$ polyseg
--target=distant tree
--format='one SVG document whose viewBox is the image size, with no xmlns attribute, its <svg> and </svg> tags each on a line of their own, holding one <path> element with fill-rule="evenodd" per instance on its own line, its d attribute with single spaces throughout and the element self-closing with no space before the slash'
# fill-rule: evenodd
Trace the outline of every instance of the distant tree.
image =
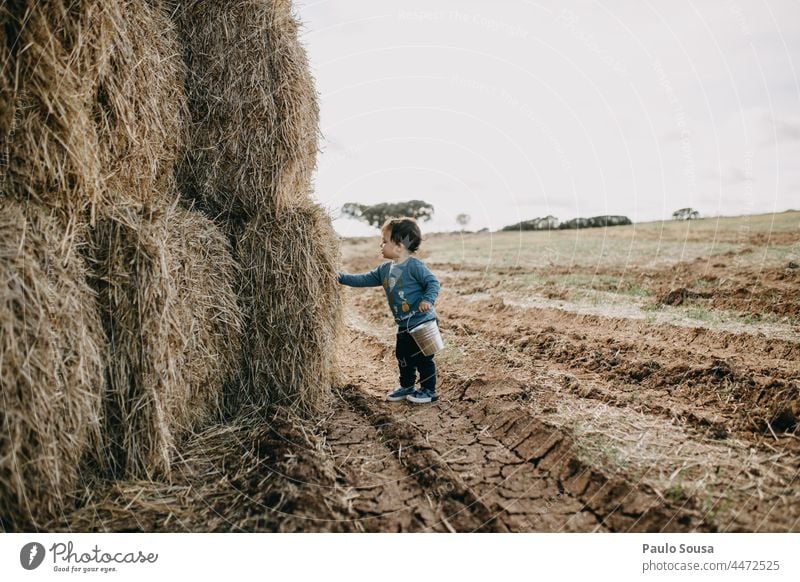
<svg viewBox="0 0 800 582">
<path fill-rule="evenodd" d="M 551 215 L 544 217 L 539 217 L 503 227 L 502 230 L 506 231 L 547 230 L 557 229 L 559 226 L 559 219 Z"/>
<path fill-rule="evenodd" d="M 342 207 L 342 214 L 365 222 L 378 228 L 384 223 L 387 218 L 394 217 L 409 216 L 421 220 L 426 221 L 430 220 L 434 212 L 434 207 L 430 204 L 420 200 L 412 200 L 407 202 L 387 203 L 381 203 L 373 205 L 365 205 L 357 203 L 345 203 Z"/>
<path fill-rule="evenodd" d="M 564 222 L 559 225 L 559 229 L 576 229 L 613 226 L 626 225 L 631 225 L 632 221 L 628 217 L 619 215 L 602 215 L 588 218 L 580 217 Z"/>
<path fill-rule="evenodd" d="M 561 223 L 559 226 L 559 229 L 576 229 L 587 228 L 591 226 L 590 219 L 582 217 L 577 217 Z"/>
<path fill-rule="evenodd" d="M 627 225 L 631 225 L 632 221 L 628 217 L 620 215 L 603 215 L 589 218 L 590 226 L 597 227 Z"/>
<path fill-rule="evenodd" d="M 699 212 L 691 208 L 684 208 L 674 211 L 671 217 L 675 220 L 686 220 L 699 219 L 700 217 Z"/>
<path fill-rule="evenodd" d="M 456 215 L 456 221 L 462 228 L 462 230 L 467 226 L 471 219 L 470 215 L 463 213 Z"/>
</svg>

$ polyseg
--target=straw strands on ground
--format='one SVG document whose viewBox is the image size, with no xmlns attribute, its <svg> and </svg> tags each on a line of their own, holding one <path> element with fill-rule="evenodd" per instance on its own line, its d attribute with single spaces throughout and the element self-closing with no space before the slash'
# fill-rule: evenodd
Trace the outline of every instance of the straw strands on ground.
<svg viewBox="0 0 800 582">
<path fill-rule="evenodd" d="M 325 447 L 325 437 L 314 423 L 301 420 L 287 410 L 275 409 L 269 418 L 237 418 L 225 424 L 214 425 L 191 436 L 181 450 L 181 456 L 173 465 L 173 477 L 170 483 L 142 480 L 126 480 L 103 484 L 89 493 L 89 497 L 80 509 L 49 524 L 47 529 L 54 531 L 232 532 L 301 531 L 347 531 L 352 529 L 348 504 L 354 493 L 341 484 L 341 477 Z M 319 519 L 319 515 L 331 516 L 333 520 Z"/>
<path fill-rule="evenodd" d="M 180 3 L 176 10 L 188 69 L 187 92 L 192 119 L 189 150 L 180 170 L 181 188 L 185 195 L 197 201 L 212 217 L 221 214 L 241 220 L 257 216 L 264 209 L 280 209 L 309 196 L 311 175 L 316 163 L 318 131 L 318 109 L 316 95 L 305 52 L 297 37 L 298 24 L 292 15 L 290 0 L 195 0 Z"/>
<path fill-rule="evenodd" d="M 44 209 L 32 204 L 23 205 L 7 198 L 0 198 L 0 324 L 3 328 L 0 340 L 0 520 L 3 529 L 34 529 L 69 509 L 69 497 L 77 483 L 79 462 L 87 452 L 98 448 L 104 365 L 106 360 L 105 343 L 94 296 L 86 281 L 86 268 L 78 250 L 80 233 L 65 228 Z"/>
<path fill-rule="evenodd" d="M 239 293 L 246 319 L 245 365 L 243 387 L 231 401 L 235 408 L 258 409 L 270 403 L 292 406 L 306 413 L 320 411 L 337 373 L 334 352 L 334 344 L 342 317 L 336 270 L 339 250 L 329 216 L 317 205 L 310 201 L 272 214 L 264 214 L 246 224 L 237 239 L 236 252 L 242 267 L 242 280 Z"/>
<path fill-rule="evenodd" d="M 99 221 L 95 232 L 94 267 L 103 321 L 110 349 L 104 431 L 115 474 L 167 478 L 178 438 L 212 415 L 219 405 L 223 383 L 233 375 L 239 361 L 241 322 L 234 289 L 236 270 L 227 241 L 211 221 L 186 210 L 143 210 L 119 207 L 113 216 Z"/>
</svg>

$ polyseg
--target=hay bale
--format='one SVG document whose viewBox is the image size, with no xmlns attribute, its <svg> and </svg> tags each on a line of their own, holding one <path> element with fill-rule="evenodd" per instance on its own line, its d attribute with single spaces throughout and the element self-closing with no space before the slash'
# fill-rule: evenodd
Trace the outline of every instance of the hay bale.
<svg viewBox="0 0 800 582">
<path fill-rule="evenodd" d="M 179 325 L 171 308 L 176 292 L 167 267 L 165 244 L 167 234 L 164 216 L 145 217 L 135 209 L 121 207 L 114 216 L 98 221 L 94 234 L 93 260 L 102 318 L 109 346 L 108 383 L 104 406 L 104 432 L 114 473 L 129 473 L 148 476 L 169 471 L 169 461 L 174 442 L 172 430 L 174 424 L 168 404 L 181 396 L 182 379 L 175 354 L 182 343 Z"/>
<path fill-rule="evenodd" d="M 178 171 L 181 192 L 213 216 L 222 215 L 244 219 L 257 216 L 262 210 L 281 209 L 307 197 L 316 160 L 318 136 L 318 108 L 315 91 L 305 52 L 297 39 L 298 24 L 291 12 L 289 0 L 196 0 L 179 3 L 176 10 L 188 71 L 186 86 L 192 120 L 187 154 Z"/>
<path fill-rule="evenodd" d="M 183 374 L 188 383 L 189 397 L 182 405 L 186 408 L 181 415 L 185 424 L 196 428 L 207 421 L 210 414 L 221 410 L 223 389 L 237 381 L 241 364 L 242 317 L 235 290 L 239 272 L 238 264 L 233 259 L 231 245 L 218 226 L 198 211 L 176 208 L 167 216 L 168 230 L 167 247 L 170 253 L 171 270 L 178 292 L 177 301 L 191 319 L 191 328 L 187 330 L 187 342 L 183 351 Z"/>
<path fill-rule="evenodd" d="M 298 41 L 298 26 L 288 0 L 187 1 L 172 2 L 187 65 L 186 87 L 191 118 L 188 147 L 179 167 L 178 180 L 182 195 L 225 224 L 242 270 L 238 293 L 247 325 L 241 386 L 226 392 L 226 408 L 232 413 L 263 410 L 269 404 L 284 403 L 308 414 L 319 410 L 337 373 L 333 347 L 341 314 L 336 276 L 338 241 L 326 213 L 308 199 L 316 160 L 319 115 L 316 95 L 305 51 Z"/>
<path fill-rule="evenodd" d="M 84 454 L 99 447 L 99 431 L 105 355 L 103 334 L 97 311 L 96 298 L 86 282 L 86 268 L 78 251 L 80 235 L 73 227 L 65 228 L 42 208 L 0 197 L 0 323 L 3 329 L 0 339 L 0 523 L 3 529 L 36 529 L 65 510 L 78 479 L 78 466 Z"/>
<path fill-rule="evenodd" d="M 8 86 L 15 90 L 11 101 L 15 130 L 7 143 L 9 154 L 7 180 L 11 194 L 22 200 L 31 200 L 65 210 L 71 217 L 88 208 L 93 213 L 98 204 L 110 207 L 119 202 L 151 203 L 174 194 L 173 171 L 184 140 L 184 119 L 188 115 L 184 90 L 185 70 L 175 28 L 161 4 L 138 0 L 61 0 L 52 2 L 19 2 L 5 11 L 9 57 L 0 90 Z"/>
<path fill-rule="evenodd" d="M 188 115 L 184 86 L 185 68 L 175 26 L 166 11 L 162 2 L 142 0 L 118 0 L 107 4 L 114 32 L 109 35 L 108 66 L 101 71 L 93 105 L 93 117 L 96 121 L 101 161 L 112 204 L 135 202 L 146 204 L 169 201 L 176 191 L 174 184 L 174 168 L 185 139 L 185 121 Z"/>
<path fill-rule="evenodd" d="M 243 226 L 237 238 L 236 253 L 242 269 L 239 293 L 246 323 L 242 390 L 227 396 L 230 411 L 259 410 L 271 404 L 285 405 L 308 415 L 320 411 L 337 376 L 334 343 L 342 321 L 340 296 L 336 274 L 339 250 L 329 216 L 322 208 L 310 201 L 277 212 L 265 213 Z"/>
<path fill-rule="evenodd" d="M 170 463 L 178 438 L 211 416 L 218 407 L 224 383 L 238 367 L 241 324 L 234 290 L 236 268 L 226 239 L 212 222 L 195 213 L 178 209 L 152 210 L 117 206 L 112 216 L 99 220 L 94 235 L 94 266 L 103 322 L 109 344 L 108 391 L 105 403 L 105 434 L 114 473 L 146 477 L 169 476 Z"/>
<path fill-rule="evenodd" d="M 105 3 L 101 0 L 36 2 L 32 0 L 3 4 L 4 40 L 8 48 L 3 74 L 4 105 L 11 104 L 3 117 L 13 119 L 13 131 L 6 131 L 8 156 L 5 179 L 5 192 L 21 200 L 28 200 L 66 210 L 71 214 L 97 203 L 103 193 L 98 145 L 91 108 L 96 77 L 103 66 L 104 34 L 109 28 L 101 24 L 107 17 Z M 13 94 L 9 100 L 7 92 L 10 88 Z"/>
</svg>

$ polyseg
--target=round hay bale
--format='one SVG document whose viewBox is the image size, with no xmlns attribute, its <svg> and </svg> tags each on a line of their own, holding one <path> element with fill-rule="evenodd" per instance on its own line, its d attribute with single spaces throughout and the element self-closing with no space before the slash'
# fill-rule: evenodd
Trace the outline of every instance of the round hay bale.
<svg viewBox="0 0 800 582">
<path fill-rule="evenodd" d="M 100 73 L 93 106 L 93 117 L 96 122 L 101 161 L 112 204 L 131 201 L 146 204 L 169 201 L 176 191 L 174 185 L 174 169 L 185 140 L 185 121 L 188 116 L 185 92 L 185 68 L 175 26 L 161 2 L 142 0 L 119 0 L 109 4 L 113 33 L 109 35 L 108 64 Z"/>
<path fill-rule="evenodd" d="M 107 393 L 104 402 L 104 433 L 109 459 L 116 474 L 127 473 L 138 476 L 152 476 L 158 473 L 168 474 L 170 455 L 174 445 L 172 430 L 174 426 L 169 403 L 181 397 L 183 381 L 177 359 L 178 348 L 182 343 L 179 325 L 172 305 L 177 294 L 167 266 L 165 241 L 167 237 L 164 215 L 145 216 L 134 208 L 119 207 L 113 214 L 98 221 L 94 231 L 93 260 L 102 319 L 109 346 L 108 379 Z"/>
<path fill-rule="evenodd" d="M 241 322 L 234 289 L 236 269 L 227 240 L 212 222 L 195 213 L 178 209 L 150 210 L 119 206 L 112 215 L 99 220 L 94 235 L 94 267 L 104 326 L 109 344 L 108 389 L 105 401 L 105 435 L 114 472 L 137 477 L 169 476 L 171 459 L 179 437 L 208 418 L 219 406 L 224 384 L 239 367 Z"/>
<path fill-rule="evenodd" d="M 179 182 L 183 195 L 195 201 L 212 216 L 224 215 L 244 219 L 256 216 L 263 210 L 283 208 L 307 197 L 316 160 L 318 137 L 318 104 L 306 54 L 297 37 L 298 26 L 288 0 L 197 0 L 178 3 L 176 12 L 188 70 L 186 86 L 192 120 L 186 157 L 179 167 Z"/>
<path fill-rule="evenodd" d="M 73 213 L 95 205 L 103 194 L 98 145 L 91 105 L 94 98 L 95 79 L 102 67 L 106 11 L 103 0 L 35 2 L 31 0 L 5 4 L 3 8 L 5 42 L 8 48 L 3 74 L 4 93 L 12 87 L 14 97 L 3 99 L 11 104 L 3 116 L 13 120 L 10 131 L 6 132 L 8 156 L 5 172 L 5 192 L 21 200 L 29 200 Z"/>
<path fill-rule="evenodd" d="M 229 395 L 227 403 L 230 412 L 254 409 L 259 410 L 271 404 L 286 405 L 308 415 L 321 411 L 338 373 L 334 350 L 337 332 L 342 322 L 340 293 L 336 275 L 339 255 L 336 235 L 326 212 L 314 202 L 307 201 L 279 212 L 265 213 L 245 224 L 237 238 L 236 253 L 242 269 L 239 294 L 245 316 L 246 326 L 242 390 Z"/>
<path fill-rule="evenodd" d="M 85 264 L 78 252 L 79 237 L 74 228 L 65 228 L 42 208 L 0 197 L 0 323 L 3 329 L 0 337 L 0 529 L 33 530 L 59 515 L 71 504 L 70 497 L 77 484 L 79 463 L 85 454 L 99 448 L 99 431 L 105 355 L 105 342 L 97 310 L 96 298 L 87 284 Z"/>
<path fill-rule="evenodd" d="M 191 322 L 191 327 L 185 330 L 186 343 L 183 350 L 183 375 L 187 382 L 189 391 L 187 400 L 181 403 L 184 409 L 179 416 L 188 427 L 198 427 L 208 420 L 210 414 L 221 412 L 223 389 L 237 380 L 241 364 L 242 316 L 235 290 L 239 270 L 227 238 L 217 226 L 200 212 L 177 207 L 167 215 L 168 229 L 167 247 L 170 254 L 171 273 L 176 283 L 179 304 L 186 312 L 186 320 Z"/>
</svg>

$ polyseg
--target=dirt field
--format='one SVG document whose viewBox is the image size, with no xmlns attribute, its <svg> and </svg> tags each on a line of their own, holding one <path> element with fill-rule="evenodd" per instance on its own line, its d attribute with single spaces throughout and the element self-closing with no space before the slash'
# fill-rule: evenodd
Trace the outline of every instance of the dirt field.
<svg viewBox="0 0 800 582">
<path fill-rule="evenodd" d="M 342 389 L 340 422 L 326 437 L 335 454 L 352 472 L 354 527 L 370 530 L 436 529 L 514 531 L 797 531 L 800 527 L 800 439 L 797 432 L 800 389 L 800 212 L 778 215 L 575 231 L 431 236 L 421 256 L 443 283 L 437 309 L 448 349 L 437 357 L 442 400 L 433 408 L 381 402 L 380 396 L 395 383 L 394 332 L 382 289 L 347 289 L 349 343 L 344 358 L 349 385 Z M 343 244 L 345 269 L 359 273 L 377 264 L 377 239 Z"/>
<path fill-rule="evenodd" d="M 143 494 L 133 483 L 108 492 L 109 502 L 93 506 L 85 529 L 200 531 L 240 530 L 257 531 L 800 531 L 800 433 L 800 213 L 573 231 L 429 236 L 420 254 L 443 284 L 436 306 L 447 348 L 437 356 L 440 402 L 427 406 L 385 402 L 382 397 L 397 383 L 393 325 L 382 289 L 346 289 L 347 327 L 340 351 L 344 377 L 328 417 L 312 428 L 291 427 L 277 417 L 272 425 L 213 429 L 191 442 L 183 463 L 189 476 L 171 489 Z M 342 241 L 344 270 L 361 273 L 379 264 L 377 237 Z M 227 487 L 206 496 L 197 475 L 222 475 Z"/>
</svg>

